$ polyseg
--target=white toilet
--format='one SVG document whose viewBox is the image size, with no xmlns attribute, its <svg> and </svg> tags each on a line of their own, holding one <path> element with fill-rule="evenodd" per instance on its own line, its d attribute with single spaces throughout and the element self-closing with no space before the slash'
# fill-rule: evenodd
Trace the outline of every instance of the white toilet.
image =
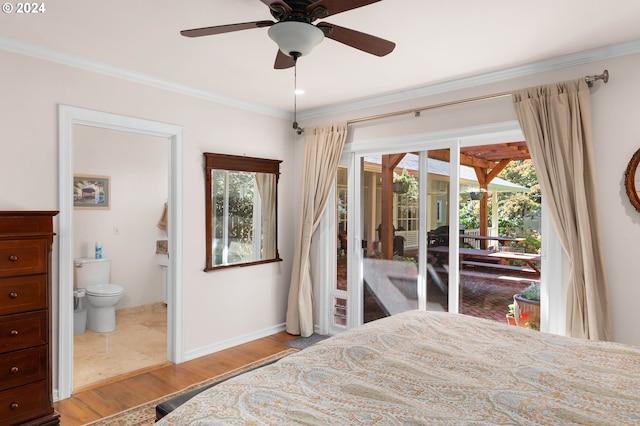
<svg viewBox="0 0 640 426">
<path fill-rule="evenodd" d="M 116 327 L 115 312 L 115 306 L 121 298 L 124 290 L 121 286 L 109 283 L 110 265 L 110 260 L 106 258 L 99 259 L 89 258 L 78 258 L 74 260 L 75 282 L 76 288 L 84 288 L 86 292 L 86 299 L 88 303 L 87 310 L 87 328 L 97 332 L 109 332 L 114 331 Z"/>
</svg>

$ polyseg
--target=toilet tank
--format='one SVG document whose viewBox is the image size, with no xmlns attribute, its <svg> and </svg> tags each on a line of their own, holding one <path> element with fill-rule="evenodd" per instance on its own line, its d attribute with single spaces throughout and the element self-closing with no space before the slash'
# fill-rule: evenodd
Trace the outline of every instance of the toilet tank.
<svg viewBox="0 0 640 426">
<path fill-rule="evenodd" d="M 110 259 L 104 258 L 100 259 L 90 258 L 76 258 L 74 261 L 74 280 L 76 288 L 85 288 L 90 285 L 101 284 L 105 284 L 109 283 L 110 263 Z"/>
</svg>

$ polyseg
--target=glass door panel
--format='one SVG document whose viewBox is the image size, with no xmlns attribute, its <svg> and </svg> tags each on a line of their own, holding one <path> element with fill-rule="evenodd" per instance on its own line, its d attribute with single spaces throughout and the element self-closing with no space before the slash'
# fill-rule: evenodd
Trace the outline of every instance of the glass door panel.
<svg viewBox="0 0 640 426">
<path fill-rule="evenodd" d="M 419 232 L 418 225 L 419 203 L 419 188 L 418 184 L 420 173 L 418 155 L 413 153 L 399 153 L 395 154 L 374 154 L 361 157 L 361 191 L 362 243 L 363 321 L 366 322 L 405 311 L 418 308 L 418 286 Z"/>
<path fill-rule="evenodd" d="M 347 327 L 347 302 L 348 280 L 348 182 L 348 167 L 339 165 L 336 176 L 336 226 L 337 234 L 336 275 L 335 285 L 331 292 L 332 308 L 332 326 L 341 329 Z"/>
<path fill-rule="evenodd" d="M 536 308 L 525 307 L 526 311 L 521 314 L 519 304 L 515 305 L 516 317 L 512 320 L 525 327 L 538 329 L 540 320 L 539 298 L 541 229 L 540 224 L 541 207 L 536 174 L 530 159 L 511 160 L 514 151 L 508 151 L 501 156 L 501 147 L 506 144 L 494 144 L 461 148 L 461 157 L 459 169 L 460 181 L 459 221 L 461 234 L 459 260 L 460 277 L 459 292 L 459 313 L 502 322 L 509 320 L 510 305 L 514 305 L 514 295 L 521 293 L 533 284 L 532 290 L 537 291 L 538 299 Z M 490 161 L 480 155 L 487 152 L 494 153 Z"/>
<path fill-rule="evenodd" d="M 428 170 L 427 187 L 426 210 L 427 216 L 426 221 L 427 233 L 426 237 L 427 245 L 427 310 L 434 310 L 449 311 L 449 253 L 450 249 L 449 236 L 449 230 L 451 207 L 450 203 L 451 191 L 450 165 L 449 161 L 451 149 L 428 150 L 427 157 Z"/>
</svg>

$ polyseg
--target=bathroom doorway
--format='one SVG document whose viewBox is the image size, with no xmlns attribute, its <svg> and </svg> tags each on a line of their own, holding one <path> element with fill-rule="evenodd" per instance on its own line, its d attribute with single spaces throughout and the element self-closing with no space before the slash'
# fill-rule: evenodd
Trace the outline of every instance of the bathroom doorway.
<svg viewBox="0 0 640 426">
<path fill-rule="evenodd" d="M 180 363 L 184 359 L 182 334 L 177 331 L 182 329 L 182 277 L 183 261 L 182 257 L 183 235 L 181 223 L 183 211 L 182 200 L 183 196 L 182 183 L 182 136 L 183 130 L 181 126 L 63 105 L 59 105 L 59 204 L 57 250 L 54 249 L 54 257 L 58 257 L 58 281 L 58 294 L 54 295 L 53 303 L 57 309 L 59 320 L 53 331 L 56 357 L 54 361 L 57 365 L 57 381 L 54 387 L 53 397 L 55 401 L 67 398 L 73 393 L 73 366 L 74 326 L 73 322 L 74 240 L 74 202 L 73 198 L 74 172 L 74 127 L 79 125 L 155 137 L 168 142 L 165 146 L 168 152 L 166 164 L 168 175 L 165 186 L 168 190 L 167 200 L 168 206 L 168 252 L 172 254 L 167 265 L 166 348 L 166 358 L 169 362 Z M 123 157 L 131 155 L 132 151 L 126 149 L 119 154 Z M 115 229 L 111 227 L 109 233 L 122 232 L 121 228 Z M 155 240 L 150 252 L 155 256 Z M 155 221 L 160 216 L 162 205 L 157 212 Z M 97 151 L 93 154 L 100 158 L 101 152 Z"/>
<path fill-rule="evenodd" d="M 90 302 L 82 290 L 76 290 L 84 286 L 74 278 L 74 325 L 73 386 L 74 392 L 117 377 L 151 369 L 167 363 L 166 348 L 166 291 L 163 286 L 166 267 L 159 265 L 159 258 L 167 254 L 157 255 L 157 248 L 166 247 L 168 241 L 165 206 L 167 202 L 169 186 L 169 141 L 165 138 L 77 124 L 73 126 L 73 171 L 74 177 L 73 258 L 94 258 L 99 245 L 103 260 L 108 260 L 110 265 L 109 283 L 122 287 L 123 293 L 116 305 L 116 329 L 111 332 L 97 332 L 85 323 Z"/>
</svg>

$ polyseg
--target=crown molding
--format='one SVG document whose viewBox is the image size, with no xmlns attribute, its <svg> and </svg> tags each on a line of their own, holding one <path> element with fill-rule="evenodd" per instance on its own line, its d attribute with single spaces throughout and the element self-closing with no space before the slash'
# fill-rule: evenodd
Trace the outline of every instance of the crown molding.
<svg viewBox="0 0 640 426">
<path fill-rule="evenodd" d="M 389 104 L 483 85 L 520 77 L 586 64 L 616 57 L 640 53 L 640 39 L 629 42 L 605 46 L 529 63 L 500 70 L 483 73 L 457 79 L 448 80 L 442 82 L 370 97 L 319 108 L 298 112 L 298 120 L 310 119 L 335 114 L 345 113 L 357 110 Z"/>
<path fill-rule="evenodd" d="M 551 71 L 632 54 L 640 53 L 640 40 L 605 46 L 498 70 L 394 92 L 298 112 L 297 119 L 302 120 L 337 114 L 409 100 L 488 84 L 544 72 Z M 0 49 L 118 78 L 167 90 L 235 108 L 288 120 L 294 119 L 292 113 L 247 102 L 192 87 L 161 79 L 145 74 L 93 61 L 71 54 L 46 48 L 9 37 L 0 35 Z"/>
<path fill-rule="evenodd" d="M 238 100 L 189 86 L 161 79 L 142 73 L 86 59 L 79 56 L 43 47 L 6 36 L 0 35 L 0 49 L 7 51 L 93 72 L 150 86 L 206 100 L 215 103 L 266 115 L 289 120 L 293 114 L 288 112 Z"/>
</svg>

